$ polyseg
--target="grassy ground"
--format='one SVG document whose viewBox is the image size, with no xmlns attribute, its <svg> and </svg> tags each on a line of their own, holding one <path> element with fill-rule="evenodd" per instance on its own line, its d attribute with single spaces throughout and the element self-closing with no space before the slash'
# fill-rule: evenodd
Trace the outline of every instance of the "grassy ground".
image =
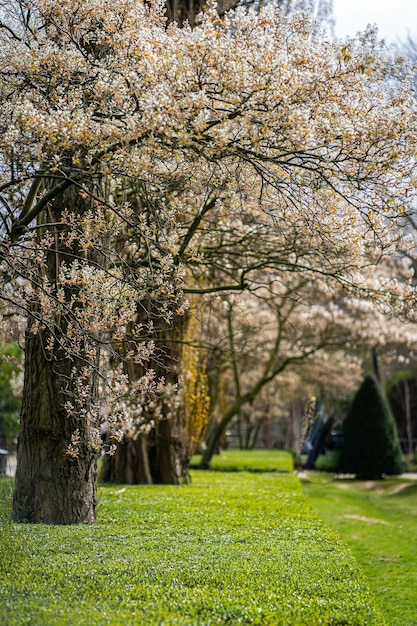
<svg viewBox="0 0 417 626">
<path fill-rule="evenodd" d="M 211 470 L 224 471 L 242 471 L 265 472 L 277 471 L 278 472 L 292 472 L 293 468 L 293 460 L 291 455 L 278 450 L 270 450 L 256 449 L 252 450 L 226 449 L 219 454 L 214 456 L 210 465 Z M 192 458 L 191 466 L 197 468 L 202 456 L 197 455 Z"/>
<path fill-rule="evenodd" d="M 315 509 L 325 521 L 339 533 L 351 549 L 355 557 L 366 573 L 368 582 L 386 616 L 389 626 L 417 626 L 417 482 L 395 479 L 376 481 L 331 480 L 331 474 L 309 472 L 303 486 Z"/>
<path fill-rule="evenodd" d="M 94 526 L 63 527 L 16 525 L 10 521 L 10 479 L 0 479 L 1 538 L 0 549 L 0 624 L 10 626 L 25 624 L 44 626 L 79 625 L 185 625 L 250 624 L 282 626 L 365 625 L 381 626 L 383 620 L 376 609 L 362 572 L 343 542 L 312 511 L 296 477 L 290 473 L 208 472 L 193 472 L 193 483 L 187 486 L 103 486 L 100 490 L 99 523 Z"/>
</svg>

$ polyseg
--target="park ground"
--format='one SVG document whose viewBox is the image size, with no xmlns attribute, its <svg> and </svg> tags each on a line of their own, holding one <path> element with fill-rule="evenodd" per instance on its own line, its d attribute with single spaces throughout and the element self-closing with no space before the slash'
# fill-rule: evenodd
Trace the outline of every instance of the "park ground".
<svg viewBox="0 0 417 626">
<path fill-rule="evenodd" d="M 0 623 L 9 626 L 24 624 L 60 626 L 74 624 L 177 625 L 248 624 L 293 626 L 338 625 L 412 626 L 417 624 L 417 539 L 415 535 L 417 482 L 399 478 L 369 483 L 336 479 L 330 474 L 310 472 L 300 477 L 293 473 L 290 455 L 281 452 L 245 454 L 229 452 L 216 460 L 217 471 L 192 471 L 192 484 L 178 487 L 104 485 L 100 487 L 99 521 L 96 525 L 61 527 L 13 524 L 10 519 L 11 477 L 0 479 L 2 540 L 0 551 Z"/>
</svg>

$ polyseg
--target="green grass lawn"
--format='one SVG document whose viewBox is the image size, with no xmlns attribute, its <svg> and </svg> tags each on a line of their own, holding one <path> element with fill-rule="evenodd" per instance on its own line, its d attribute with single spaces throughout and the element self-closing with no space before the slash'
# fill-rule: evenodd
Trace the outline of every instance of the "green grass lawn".
<svg viewBox="0 0 417 626">
<path fill-rule="evenodd" d="M 388 626 L 417 626 L 417 482 L 400 479 L 388 479 L 380 481 L 331 480 L 331 474 L 307 472 L 307 480 L 303 480 L 303 487 L 315 509 L 326 522 L 339 533 L 351 549 L 358 562 L 366 573 L 368 582 L 386 616 Z"/>
<path fill-rule="evenodd" d="M 279 450 L 272 450 L 256 449 L 252 450 L 226 449 L 219 454 L 214 456 L 210 464 L 210 469 L 220 471 L 239 471 L 270 472 L 274 471 L 281 472 L 292 472 L 293 468 L 293 460 L 291 454 L 283 452 Z M 192 458 L 191 467 L 197 467 L 201 459 L 201 455 L 197 455 Z"/>
<path fill-rule="evenodd" d="M 142 626 L 240 624 L 311 626 L 322 625 L 381 626 L 383 621 L 375 606 L 362 571 L 343 542 L 311 509 L 296 475 L 273 472 L 267 473 L 194 471 L 192 485 L 174 486 L 101 486 L 100 491 L 99 520 L 95 526 L 57 527 L 41 525 L 17 525 L 10 521 L 10 479 L 0 479 L 0 501 L 2 533 L 0 548 L 0 623 L 9 626 L 24 624 L 39 625 L 138 625 Z"/>
</svg>

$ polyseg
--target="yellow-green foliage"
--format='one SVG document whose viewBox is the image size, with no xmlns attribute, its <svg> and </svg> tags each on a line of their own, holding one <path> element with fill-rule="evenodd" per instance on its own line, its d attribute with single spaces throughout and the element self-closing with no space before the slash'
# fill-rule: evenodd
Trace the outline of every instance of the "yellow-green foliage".
<svg viewBox="0 0 417 626">
<path fill-rule="evenodd" d="M 191 306 L 190 316 L 185 337 L 185 343 L 182 351 L 183 395 L 184 399 L 185 413 L 188 435 L 188 443 L 189 455 L 191 456 L 196 450 L 202 434 L 209 420 L 210 408 L 210 402 L 209 387 L 206 364 L 207 357 L 207 353 L 192 342 L 199 338 L 200 334 L 200 321 L 197 316 L 195 309 Z"/>
<path fill-rule="evenodd" d="M 49 626 L 73 625 L 204 626 L 214 625 L 303 626 L 333 625 L 380 626 L 383 622 L 375 608 L 362 573 L 346 546 L 311 510 L 294 474 L 232 472 L 194 472 L 192 485 L 174 486 L 106 486 L 101 488 L 99 523 L 95 526 L 60 527 L 5 524 L 11 531 L 4 534 L 3 550 L 12 557 L 0 563 L 0 623 L 15 626 L 22 624 Z M 0 481 L 2 507 L 8 500 L 9 481 Z M 21 543 L 17 552 L 13 538 L 17 535 Z"/>
</svg>

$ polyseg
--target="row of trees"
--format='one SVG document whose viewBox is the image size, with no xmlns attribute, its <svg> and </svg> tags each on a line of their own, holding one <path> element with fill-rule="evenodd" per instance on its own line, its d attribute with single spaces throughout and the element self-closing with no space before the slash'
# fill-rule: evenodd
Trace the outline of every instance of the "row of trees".
<svg viewBox="0 0 417 626">
<path fill-rule="evenodd" d="M 390 59 L 372 31 L 342 44 L 330 41 L 301 13 L 285 18 L 272 6 L 253 13 L 240 9 L 222 16 L 212 4 L 193 27 L 167 23 L 161 4 L 122 0 L 107 8 L 98 0 L 74 2 L 2 0 L 0 12 L 0 102 L 1 301 L 8 310 L 19 311 L 28 319 L 25 340 L 25 375 L 14 501 L 15 518 L 52 523 L 91 522 L 95 520 L 97 459 L 101 444 L 101 424 L 106 423 L 108 451 L 112 454 L 125 429 L 130 435 L 119 454 L 131 455 L 139 469 L 135 480 L 174 482 L 188 479 L 188 461 L 209 414 L 213 416 L 204 438 L 203 466 L 208 465 L 219 438 L 232 419 L 283 371 L 316 358 L 324 359 L 364 335 L 371 315 L 404 317 L 411 315 L 415 295 L 411 283 L 413 242 L 404 229 L 415 193 L 416 113 L 411 69 L 403 58 Z M 113 457 L 105 468 L 109 476 L 125 471 L 126 459 Z M 353 333 L 348 321 L 359 316 L 365 327 Z"/>
</svg>

